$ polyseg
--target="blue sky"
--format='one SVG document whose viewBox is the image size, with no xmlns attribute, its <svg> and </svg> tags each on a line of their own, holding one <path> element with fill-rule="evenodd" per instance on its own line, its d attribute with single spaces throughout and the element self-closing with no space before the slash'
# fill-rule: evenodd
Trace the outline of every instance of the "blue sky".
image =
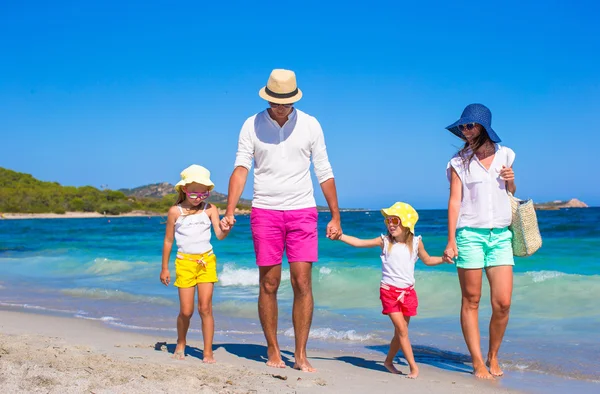
<svg viewBox="0 0 600 394">
<path fill-rule="evenodd" d="M 419 208 L 445 208 L 448 188 L 444 167 L 461 142 L 443 128 L 457 119 L 467 103 L 484 102 L 493 112 L 493 126 L 505 144 L 516 151 L 515 170 L 519 197 L 543 201 L 576 197 L 594 206 L 600 205 L 599 177 L 592 159 L 599 157 L 600 137 L 600 6 L 592 1 L 483 2 L 479 1 L 363 2 L 354 6 L 348 2 L 221 2 L 107 2 L 0 2 L 0 166 L 66 185 L 107 185 L 113 189 L 166 181 L 176 184 L 181 170 L 193 162 L 210 168 L 217 191 L 225 192 L 234 160 L 239 129 L 246 118 L 266 107 L 257 94 L 273 68 L 295 69 L 304 97 L 296 106 L 318 118 L 323 127 L 342 207 L 381 208 L 401 199 Z M 251 179 L 243 196 L 252 197 Z M 317 202 L 325 202 L 318 189 Z"/>
</svg>

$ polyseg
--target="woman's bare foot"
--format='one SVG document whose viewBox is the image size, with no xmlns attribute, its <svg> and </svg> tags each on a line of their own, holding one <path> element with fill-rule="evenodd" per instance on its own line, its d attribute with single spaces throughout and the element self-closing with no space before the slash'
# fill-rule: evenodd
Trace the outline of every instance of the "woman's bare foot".
<svg viewBox="0 0 600 394">
<path fill-rule="evenodd" d="M 415 365 L 410 367 L 410 372 L 406 377 L 411 379 L 415 379 L 418 377 L 419 373 L 419 369 L 417 365 Z"/>
<path fill-rule="evenodd" d="M 211 364 L 216 363 L 216 360 L 214 358 L 213 353 L 204 353 L 203 359 L 203 363 Z"/>
<path fill-rule="evenodd" d="M 474 365 L 473 371 L 473 375 L 479 379 L 490 380 L 494 379 L 493 375 L 488 371 L 485 365 L 482 364 L 477 366 Z"/>
<path fill-rule="evenodd" d="M 393 363 L 384 362 L 384 365 L 385 367 L 390 373 L 395 374 L 401 374 L 401 372 L 397 369 L 395 367 L 393 364 Z"/>
<path fill-rule="evenodd" d="M 496 358 L 488 359 L 488 360 L 486 364 L 489 368 L 491 375 L 496 376 L 498 377 L 503 376 L 503 372 L 500 367 L 499 364 L 498 360 Z"/>
<path fill-rule="evenodd" d="M 183 343 L 177 343 L 177 345 L 173 354 L 172 358 L 178 360 L 184 360 L 185 358 L 185 350 L 186 344 L 185 342 Z"/>
</svg>

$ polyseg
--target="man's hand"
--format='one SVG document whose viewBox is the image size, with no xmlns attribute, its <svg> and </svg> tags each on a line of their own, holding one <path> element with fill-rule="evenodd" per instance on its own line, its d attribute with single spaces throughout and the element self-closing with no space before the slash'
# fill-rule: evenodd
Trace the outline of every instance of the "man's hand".
<svg viewBox="0 0 600 394">
<path fill-rule="evenodd" d="M 233 227 L 235 224 L 236 220 L 233 214 L 228 214 L 226 213 L 224 217 L 222 219 L 220 223 L 221 230 L 224 231 L 230 231 Z"/>
<path fill-rule="evenodd" d="M 328 224 L 326 228 L 326 237 L 332 240 L 337 240 L 342 236 L 342 232 L 341 223 L 339 219 L 332 219 Z"/>
</svg>

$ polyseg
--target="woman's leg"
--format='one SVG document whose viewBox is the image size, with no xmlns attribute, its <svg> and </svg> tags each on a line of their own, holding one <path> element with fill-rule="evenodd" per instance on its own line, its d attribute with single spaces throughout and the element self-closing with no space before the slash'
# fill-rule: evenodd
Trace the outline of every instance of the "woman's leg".
<svg viewBox="0 0 600 394">
<path fill-rule="evenodd" d="M 486 268 L 486 273 L 490 286 L 490 293 L 492 310 L 492 314 L 489 327 L 489 349 L 487 359 L 487 365 L 489 366 L 491 374 L 497 376 L 502 376 L 503 372 L 500 368 L 497 358 L 500 346 L 502 342 L 509 318 L 513 285 L 513 267 L 509 265 L 505 266 L 495 266 Z"/>
<path fill-rule="evenodd" d="M 186 338 L 190 323 L 190 320 L 193 314 L 194 304 L 194 299 L 195 287 L 188 288 L 178 288 L 180 303 L 180 312 L 177 319 L 177 333 L 178 335 L 176 348 L 174 354 L 174 358 L 180 359 L 184 359 L 185 356 Z"/>
<path fill-rule="evenodd" d="M 473 366 L 473 373 L 476 377 L 486 379 L 492 379 L 493 377 L 487 369 L 483 361 L 480 342 L 480 335 L 478 323 L 478 309 L 481 296 L 482 274 L 482 269 L 469 269 L 457 268 L 462 293 L 461 312 L 460 318 L 463 335 L 467 346 L 472 358 Z"/>
<path fill-rule="evenodd" d="M 202 331 L 204 343 L 203 356 L 203 362 L 208 363 L 214 363 L 213 350 L 212 348 L 214 335 L 214 320 L 212 310 L 212 300 L 214 285 L 214 283 L 200 283 L 197 285 L 198 289 L 198 309 L 202 322 Z"/>
</svg>

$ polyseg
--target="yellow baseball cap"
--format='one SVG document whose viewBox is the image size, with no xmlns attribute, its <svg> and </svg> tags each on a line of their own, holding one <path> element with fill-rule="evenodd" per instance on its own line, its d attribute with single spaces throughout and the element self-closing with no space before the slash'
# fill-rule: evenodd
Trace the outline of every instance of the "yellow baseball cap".
<svg viewBox="0 0 600 394">
<path fill-rule="evenodd" d="M 415 235 L 414 228 L 418 220 L 419 216 L 416 210 L 410 205 L 406 203 L 402 202 L 397 202 L 389 208 L 385 208 L 381 210 L 382 215 L 386 218 L 389 216 L 395 216 L 399 217 L 401 221 L 403 226 L 409 228 L 412 233 Z"/>
</svg>

